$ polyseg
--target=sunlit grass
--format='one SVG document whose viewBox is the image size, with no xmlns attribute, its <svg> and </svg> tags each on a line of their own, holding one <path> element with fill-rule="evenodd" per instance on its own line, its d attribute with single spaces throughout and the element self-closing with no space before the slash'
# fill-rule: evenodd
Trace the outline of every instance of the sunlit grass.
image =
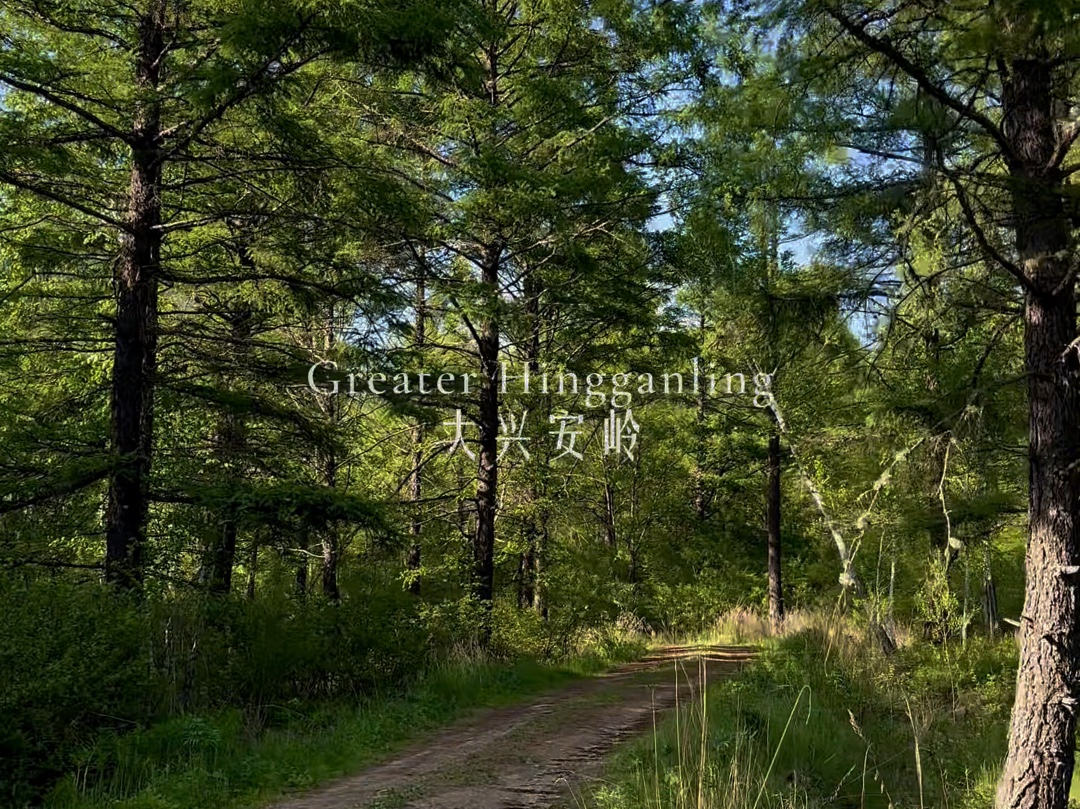
<svg viewBox="0 0 1080 809">
<path fill-rule="evenodd" d="M 834 806 L 886 809 L 890 807 L 946 807 L 964 809 L 989 806 L 1003 755 L 1016 652 L 1011 641 L 970 640 L 965 648 L 943 648 L 911 640 L 891 659 L 874 650 L 859 627 L 835 622 L 827 616 L 804 616 L 805 627 L 793 635 L 764 642 L 759 658 L 735 679 L 717 683 L 686 701 L 678 715 L 659 722 L 649 737 L 617 755 L 605 784 L 579 802 L 590 809 L 807 809 Z M 715 635 L 692 639 L 696 642 L 749 641 L 748 621 L 737 619 L 738 632 L 730 632 L 731 618 Z"/>
</svg>

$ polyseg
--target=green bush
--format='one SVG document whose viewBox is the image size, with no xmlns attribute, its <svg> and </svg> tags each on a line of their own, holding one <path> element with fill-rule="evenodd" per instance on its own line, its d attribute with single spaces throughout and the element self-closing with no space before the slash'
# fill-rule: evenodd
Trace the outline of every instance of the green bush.
<svg viewBox="0 0 1080 809">
<path fill-rule="evenodd" d="M 118 757 L 116 739 L 135 729 L 154 726 L 147 743 L 170 758 L 175 748 L 206 751 L 213 738 L 200 736 L 199 722 L 183 715 L 238 706 L 250 720 L 262 725 L 288 715 L 288 706 L 305 700 L 351 698 L 403 684 L 427 666 L 436 648 L 416 609 L 416 600 L 390 580 L 354 577 L 341 580 L 342 602 L 272 598 L 252 601 L 175 595 L 137 602 L 114 596 L 96 584 L 76 585 L 45 580 L 0 579 L 0 607 L 6 619 L 0 641 L 0 717 L 0 804 L 19 807 L 32 803 L 62 774 L 79 768 L 84 780 L 110 779 L 113 770 L 131 771 Z M 153 767 L 154 757 L 147 755 L 145 766 Z"/>
<path fill-rule="evenodd" d="M 96 586 L 81 587 L 45 582 L 4 581 L 0 587 L 0 611 L 4 616 L 0 645 L 0 723 L 0 803 L 18 807 L 28 802 L 69 766 L 72 753 L 99 731 L 119 731 L 133 727 L 153 711 L 159 680 L 147 641 L 151 621 L 136 604 L 116 599 Z"/>
</svg>

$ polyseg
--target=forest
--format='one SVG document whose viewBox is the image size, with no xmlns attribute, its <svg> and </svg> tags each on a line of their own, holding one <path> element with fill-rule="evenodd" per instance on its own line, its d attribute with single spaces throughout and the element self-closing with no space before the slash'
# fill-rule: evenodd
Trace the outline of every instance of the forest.
<svg viewBox="0 0 1080 809">
<path fill-rule="evenodd" d="M 0 806 L 16 809 L 281 809 L 586 807 L 590 809 L 1066 808 L 1080 804 L 1073 782 L 1080 692 L 1080 356 L 1076 297 L 1080 206 L 1080 2 L 1059 0 L 0 0 Z"/>
</svg>

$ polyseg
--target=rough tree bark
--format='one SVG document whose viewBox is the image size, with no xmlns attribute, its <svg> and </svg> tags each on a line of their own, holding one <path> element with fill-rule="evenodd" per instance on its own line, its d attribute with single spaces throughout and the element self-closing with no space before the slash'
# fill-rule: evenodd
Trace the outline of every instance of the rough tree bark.
<svg viewBox="0 0 1080 809">
<path fill-rule="evenodd" d="M 480 242 L 479 261 L 483 314 L 478 330 L 474 332 L 480 368 L 478 411 L 479 450 L 476 495 L 476 524 L 473 539 L 473 593 L 482 607 L 480 642 L 486 645 L 491 635 L 491 612 L 494 589 L 494 563 L 495 525 L 498 473 L 499 387 L 498 381 L 500 342 L 500 327 L 498 309 L 500 302 L 499 278 L 505 245 L 499 236 Z M 489 44 L 485 51 L 485 101 L 493 110 L 501 106 L 501 47 L 497 41 Z"/>
<path fill-rule="evenodd" d="M 1027 541 L 1025 603 L 1019 629 L 1020 661 L 1009 735 L 1009 749 L 995 799 L 996 809 L 1066 809 L 1075 761 L 1077 707 L 1080 702 L 1080 625 L 1077 602 L 1080 583 L 1080 533 L 1077 516 L 1080 483 L 1080 359 L 1076 342 L 1076 265 L 1069 213 L 1064 202 L 1064 162 L 1080 134 L 1077 123 L 1059 119 L 1057 107 L 1069 99 L 1072 78 L 1056 32 L 1045 35 L 1030 8 L 988 6 L 998 29 L 1016 37 L 1017 48 L 985 55 L 1000 79 L 1000 124 L 984 113 L 981 106 L 950 94 L 949 88 L 934 83 L 931 72 L 903 52 L 899 39 L 875 35 L 867 26 L 868 17 L 852 17 L 837 5 L 825 9 L 851 36 L 893 64 L 935 100 L 990 137 L 1007 168 L 1006 202 L 1011 208 L 998 221 L 1012 228 L 1017 264 L 995 249 L 978 221 L 962 184 L 943 166 L 955 186 L 957 199 L 985 258 L 1012 273 L 1024 290 L 1024 349 L 1028 391 L 1029 439 L 1029 536 Z"/>
<path fill-rule="evenodd" d="M 160 102 L 155 98 L 166 50 L 166 2 L 153 0 L 140 19 L 135 64 L 137 88 L 142 97 L 137 105 L 130 137 L 132 167 L 128 192 L 127 228 L 122 235 L 122 249 L 114 271 L 116 307 L 111 394 L 111 449 L 117 461 L 109 479 L 105 520 L 106 549 L 104 570 L 106 581 L 122 589 L 134 589 L 142 585 L 149 479 L 153 446 L 154 379 L 157 354 L 158 289 L 161 242 L 161 193 L 162 179 Z"/>
<path fill-rule="evenodd" d="M 1012 61 L 1002 93 L 1002 132 L 1010 146 L 1009 163 L 1016 248 L 1025 278 L 1025 368 L 1028 377 L 1029 421 L 1029 538 L 1027 543 L 1025 604 L 1020 627 L 1020 663 L 1009 737 L 1009 751 L 997 790 L 997 809 L 1067 809 L 1075 755 L 1078 700 L 1080 696 L 1080 616 L 1076 607 L 1080 580 L 1080 536 L 1076 504 L 1080 491 L 1080 382 L 1076 341 L 1075 261 L 1070 226 L 1063 203 L 1061 171 L 1055 166 L 1059 139 L 1054 115 L 1055 83 L 1053 60 L 1047 57 Z"/>
</svg>

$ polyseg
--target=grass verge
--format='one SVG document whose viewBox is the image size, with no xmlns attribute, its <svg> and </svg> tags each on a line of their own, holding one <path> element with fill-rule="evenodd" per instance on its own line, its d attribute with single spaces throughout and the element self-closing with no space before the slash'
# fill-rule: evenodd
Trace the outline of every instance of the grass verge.
<svg viewBox="0 0 1080 809">
<path fill-rule="evenodd" d="M 675 716 L 659 724 L 652 735 L 616 755 L 606 783 L 580 802 L 594 809 L 781 809 L 824 807 L 948 807 L 958 809 L 990 806 L 997 768 L 1003 759 L 1016 660 L 1014 641 L 969 641 L 965 647 L 940 647 L 915 641 L 888 659 L 869 649 L 855 634 L 836 627 L 817 627 L 764 645 L 761 656 L 735 679 L 713 685 Z"/>
</svg>

